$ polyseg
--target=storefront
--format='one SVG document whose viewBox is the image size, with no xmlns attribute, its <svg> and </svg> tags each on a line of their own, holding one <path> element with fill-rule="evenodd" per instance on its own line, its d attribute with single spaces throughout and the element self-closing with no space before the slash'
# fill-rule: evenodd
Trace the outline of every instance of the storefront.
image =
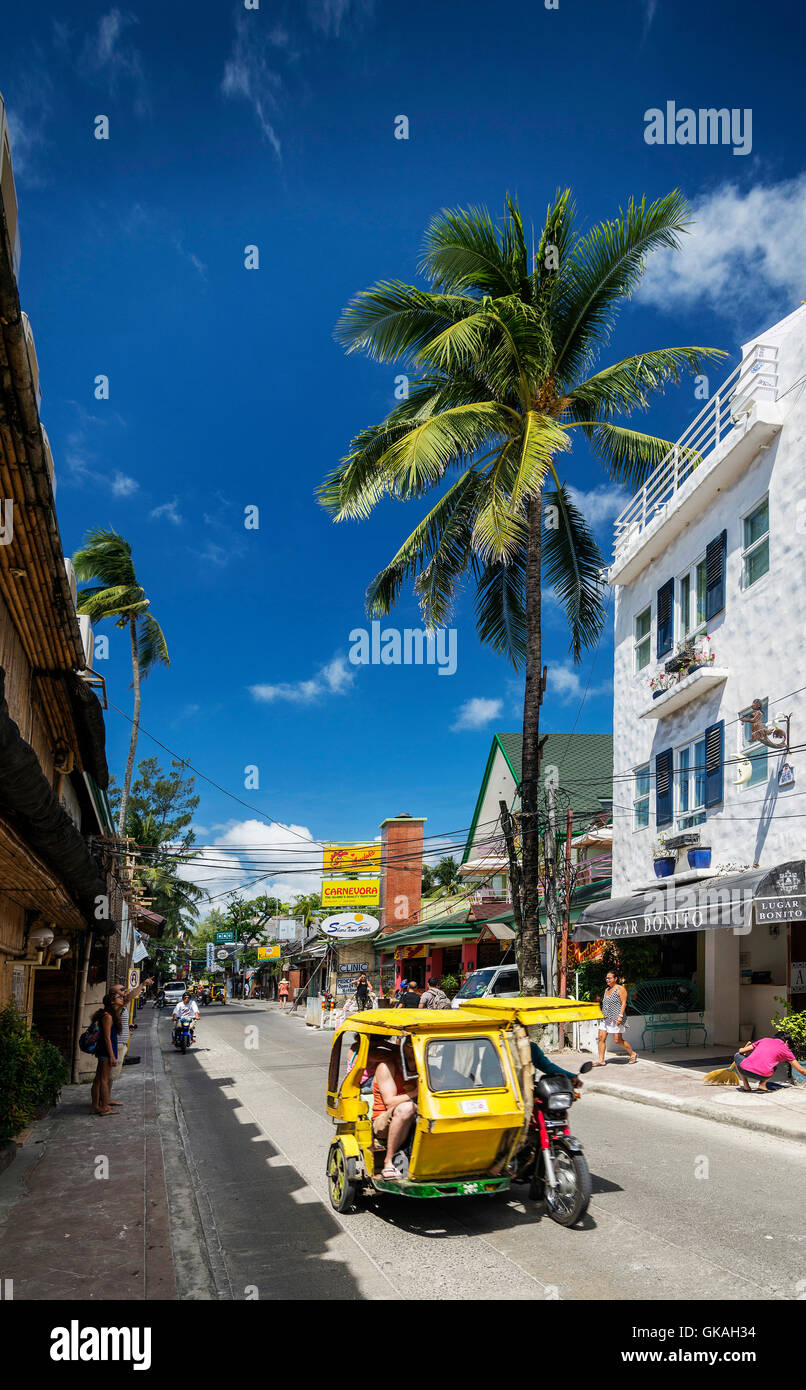
<svg viewBox="0 0 806 1390">
<path fill-rule="evenodd" d="M 780 999 L 786 999 L 796 1011 L 806 1008 L 806 867 L 801 859 L 739 873 L 694 877 L 640 893 L 589 905 L 579 916 L 572 940 L 581 946 L 597 940 L 616 943 L 655 939 L 658 950 L 655 975 L 687 978 L 698 984 L 698 1002 L 710 1043 L 732 1045 L 745 1036 L 759 1037 L 772 1033 L 771 1017 L 781 1010 Z"/>
<path fill-rule="evenodd" d="M 438 978 L 452 976 L 459 980 L 483 964 L 499 964 L 514 942 L 515 933 L 510 923 L 499 919 L 489 923 L 467 918 L 470 912 L 464 911 L 429 923 L 387 934 L 376 942 L 381 978 L 386 988 L 396 988 L 402 978 L 423 986 L 432 975 Z"/>
</svg>

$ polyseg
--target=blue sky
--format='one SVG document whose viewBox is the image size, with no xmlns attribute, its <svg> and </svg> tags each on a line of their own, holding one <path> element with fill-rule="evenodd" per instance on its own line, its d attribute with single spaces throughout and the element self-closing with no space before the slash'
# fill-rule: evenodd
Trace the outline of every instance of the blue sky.
<svg viewBox="0 0 806 1390">
<path fill-rule="evenodd" d="M 678 184 L 693 203 L 697 225 L 676 265 L 658 262 L 618 325 L 608 357 L 663 344 L 702 342 L 729 350 L 800 303 L 806 195 L 801 65 L 803 22 L 790 11 L 785 34 L 749 1 L 700 5 L 663 0 L 524 2 L 345 0 L 161 5 L 42 4 L 5 15 L 0 85 L 10 112 L 22 242 L 21 299 L 34 328 L 43 388 L 42 413 L 56 459 L 59 522 L 68 555 L 91 525 L 112 525 L 132 541 L 137 569 L 167 636 L 172 663 L 144 686 L 143 726 L 245 802 L 243 807 L 202 783 L 201 840 L 279 845 L 284 833 L 251 824 L 250 807 L 319 840 L 373 836 L 382 817 L 404 810 L 427 817 L 427 835 L 468 826 L 493 729 L 520 727 L 520 685 L 509 668 L 475 639 L 470 595 L 457 604 L 458 670 L 449 678 L 428 667 L 350 667 L 349 631 L 364 624 L 363 592 L 421 512 L 389 503 L 368 523 L 335 527 L 314 501 L 314 489 L 358 431 L 392 406 L 395 370 L 345 356 L 331 335 L 341 308 L 357 290 L 382 277 L 414 279 L 423 230 L 440 207 L 484 203 L 497 213 L 509 188 L 536 223 L 558 184 L 573 186 L 584 225 L 613 214 L 632 195 L 656 197 Z M 611 641 L 573 670 L 561 616 L 547 604 L 546 657 L 552 672 L 543 718 L 548 730 L 607 731 L 612 723 Z M 644 111 L 676 106 L 752 109 L 752 148 L 646 144 Z M 581 449 L 567 460 L 567 477 L 580 491 L 606 554 L 619 498 Z M 700 408 L 687 382 L 640 423 L 675 438 Z M 105 670 L 113 703 L 130 707 L 127 641 L 115 629 Z M 109 762 L 120 771 L 128 742 L 127 721 L 109 712 Z M 418 626 L 416 604 L 407 594 L 392 623 Z M 102 372 L 110 379 L 110 400 L 95 400 L 93 381 Z M 244 269 L 244 247 L 259 246 L 260 270 Z M 260 507 L 259 530 L 244 529 L 244 507 Z M 92 136 L 97 115 L 110 117 L 109 141 Z M 260 788 L 244 789 L 244 768 L 257 764 Z M 393 138 L 398 115 L 409 117 L 409 140 Z M 143 736 L 139 756 L 155 751 Z"/>
</svg>

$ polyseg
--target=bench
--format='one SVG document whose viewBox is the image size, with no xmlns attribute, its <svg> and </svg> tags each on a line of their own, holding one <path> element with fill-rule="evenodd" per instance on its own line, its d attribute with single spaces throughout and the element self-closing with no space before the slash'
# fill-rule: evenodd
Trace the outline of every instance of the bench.
<svg viewBox="0 0 806 1390">
<path fill-rule="evenodd" d="M 703 1034 L 703 1045 L 707 1044 L 707 1031 L 703 1022 L 703 1011 L 699 1010 L 697 989 L 688 979 L 658 979 L 637 983 L 628 995 L 628 1007 L 635 1013 L 644 1018 L 644 1026 L 641 1038 L 642 1049 L 646 1035 L 650 1034 L 652 1051 L 656 1051 L 658 1034 L 685 1033 L 686 1046 L 690 1045 L 692 1030 L 700 1030 Z M 689 1018 L 690 1014 L 698 1014 L 697 1018 Z"/>
</svg>

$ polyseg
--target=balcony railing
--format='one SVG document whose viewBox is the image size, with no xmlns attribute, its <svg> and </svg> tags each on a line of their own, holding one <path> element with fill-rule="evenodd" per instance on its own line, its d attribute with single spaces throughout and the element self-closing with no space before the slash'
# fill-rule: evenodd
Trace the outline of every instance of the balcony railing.
<svg viewBox="0 0 806 1390">
<path fill-rule="evenodd" d="M 757 343 L 748 355 L 733 371 L 615 521 L 614 553 L 617 560 L 633 538 L 647 527 L 699 465 L 732 433 L 744 434 L 751 406 L 759 400 L 776 401 L 778 388 L 778 347 Z"/>
<path fill-rule="evenodd" d="M 612 851 L 580 863 L 576 866 L 574 881 L 576 887 L 612 878 Z"/>
</svg>

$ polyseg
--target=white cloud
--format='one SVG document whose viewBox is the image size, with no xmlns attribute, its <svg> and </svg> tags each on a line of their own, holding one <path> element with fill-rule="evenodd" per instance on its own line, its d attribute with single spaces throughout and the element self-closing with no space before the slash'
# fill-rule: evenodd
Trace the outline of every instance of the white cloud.
<svg viewBox="0 0 806 1390">
<path fill-rule="evenodd" d="M 180 876 L 201 886 L 213 902 L 209 905 L 221 907 L 226 905 L 226 894 L 236 891 L 247 900 L 266 894 L 289 902 L 295 894 L 318 892 L 321 885 L 321 844 L 314 840 L 309 829 L 300 825 L 270 824 L 254 819 L 230 823 L 218 833 L 212 832 L 212 838 L 192 863 L 181 867 Z M 203 916 L 206 907 L 202 900 L 199 905 Z"/>
<path fill-rule="evenodd" d="M 139 483 L 133 478 L 118 471 L 116 471 L 109 483 L 110 489 L 115 496 L 122 497 L 128 497 L 133 495 L 139 488 Z"/>
<path fill-rule="evenodd" d="M 85 40 L 79 64 L 86 75 L 102 77 L 105 81 L 111 95 L 115 95 L 122 84 L 131 84 L 134 96 L 134 107 L 136 115 L 145 115 L 149 108 L 149 96 L 140 52 L 125 43 L 126 30 L 139 22 L 135 16 L 115 7 L 100 17 L 96 31 Z"/>
<path fill-rule="evenodd" d="M 644 13 L 643 22 L 643 36 L 646 37 L 653 22 L 658 8 L 658 0 L 641 0 Z"/>
<path fill-rule="evenodd" d="M 503 708 L 503 701 L 499 699 L 493 699 L 481 697 L 473 697 L 464 703 L 459 710 L 456 721 L 451 727 L 452 731 L 471 730 L 480 730 L 499 717 Z"/>
<path fill-rule="evenodd" d="M 312 26 L 329 37 L 339 38 L 342 21 L 352 13 L 359 16 L 371 13 L 373 6 L 373 0 L 307 0 L 307 9 Z"/>
<path fill-rule="evenodd" d="M 278 110 L 278 100 L 282 85 L 282 78 L 269 64 L 268 51 L 272 44 L 272 37 L 267 41 L 256 36 L 255 29 L 249 18 L 243 15 L 238 17 L 232 51 L 226 63 L 220 89 L 225 96 L 243 99 L 252 107 L 264 136 L 271 146 L 278 160 L 282 157 L 281 143 L 274 126 L 269 118 L 269 113 Z"/>
<path fill-rule="evenodd" d="M 354 683 L 356 674 L 344 657 L 338 656 L 322 668 L 316 676 L 307 680 L 293 683 L 263 684 L 249 686 L 250 693 L 260 703 L 270 703 L 280 701 L 302 704 L 312 703 L 329 694 L 343 695 Z"/>
<path fill-rule="evenodd" d="M 584 696 L 590 699 L 606 693 L 612 689 L 612 684 L 609 680 L 595 686 L 591 683 L 586 685 L 587 678 L 583 680 L 583 673 L 577 668 L 570 664 L 548 664 L 548 694 L 563 703 L 570 703 L 578 701 Z"/>
<path fill-rule="evenodd" d="M 664 309 L 677 310 L 705 302 L 734 323 L 754 317 L 750 331 L 758 331 L 758 315 L 794 311 L 803 296 L 803 230 L 806 225 L 806 172 L 790 180 L 768 185 L 757 184 L 743 192 L 734 184 L 724 184 L 693 204 L 693 225 L 678 252 L 660 251 L 651 256 L 636 298 Z"/>
<path fill-rule="evenodd" d="M 572 500 L 583 514 L 593 529 L 606 524 L 619 514 L 630 498 L 630 494 L 619 487 L 602 484 L 586 492 L 572 486 L 568 489 Z"/>
<path fill-rule="evenodd" d="M 159 519 L 163 518 L 176 525 L 182 525 L 183 519 L 177 509 L 178 498 L 173 499 L 158 506 L 150 512 L 151 519 Z"/>
</svg>

